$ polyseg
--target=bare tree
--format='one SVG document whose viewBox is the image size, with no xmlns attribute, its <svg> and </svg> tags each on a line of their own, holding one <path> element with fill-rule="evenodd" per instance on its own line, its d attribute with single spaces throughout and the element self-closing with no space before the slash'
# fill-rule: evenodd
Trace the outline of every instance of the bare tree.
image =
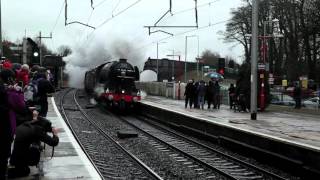
<svg viewBox="0 0 320 180">
<path fill-rule="evenodd" d="M 263 35 L 263 27 L 264 21 L 277 18 L 279 21 L 280 32 L 282 32 L 284 36 L 278 44 L 280 45 L 276 47 L 275 38 L 268 39 L 268 48 L 269 54 L 266 61 L 272 63 L 274 73 L 279 76 L 286 75 L 289 80 L 297 80 L 299 76 L 306 75 L 310 78 L 320 81 L 320 74 L 316 72 L 320 69 L 319 65 L 320 49 L 320 0 L 262 0 L 259 9 L 259 34 Z M 243 5 L 231 11 L 232 17 L 230 21 L 226 26 L 226 30 L 223 34 L 226 42 L 231 43 L 237 43 L 242 45 L 244 49 L 245 63 L 250 63 L 250 39 L 246 35 L 251 34 L 251 0 L 243 0 Z M 270 25 L 270 29 L 272 30 L 273 25 Z"/>
<path fill-rule="evenodd" d="M 64 57 L 69 55 L 72 54 L 72 51 L 70 47 L 66 45 L 61 45 L 58 49 L 58 55 L 63 56 Z"/>
<path fill-rule="evenodd" d="M 201 56 L 204 64 L 211 65 L 217 67 L 218 63 L 218 58 L 220 58 L 221 57 L 219 53 L 213 52 L 207 49 L 208 50 L 203 51 Z"/>
</svg>

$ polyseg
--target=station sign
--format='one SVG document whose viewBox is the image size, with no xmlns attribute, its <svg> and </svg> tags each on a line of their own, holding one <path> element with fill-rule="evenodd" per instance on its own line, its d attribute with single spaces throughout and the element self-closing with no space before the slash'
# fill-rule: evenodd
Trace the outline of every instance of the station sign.
<svg viewBox="0 0 320 180">
<path fill-rule="evenodd" d="M 288 85 L 288 84 L 287 80 L 282 80 L 282 85 L 283 87 L 287 87 Z"/>
<path fill-rule="evenodd" d="M 264 74 L 260 74 L 260 78 L 263 79 L 264 78 Z"/>
<path fill-rule="evenodd" d="M 308 87 L 308 80 L 305 79 L 301 81 L 302 87 L 302 88 L 307 89 Z"/>
<path fill-rule="evenodd" d="M 266 65 L 262 63 L 258 63 L 258 70 L 265 70 L 266 69 Z"/>
<path fill-rule="evenodd" d="M 270 70 L 270 65 L 267 61 L 266 66 L 265 68 L 268 73 Z"/>
<path fill-rule="evenodd" d="M 269 77 L 268 80 L 269 84 L 273 85 L 274 83 L 274 78 L 273 77 Z"/>
<path fill-rule="evenodd" d="M 166 87 L 171 88 L 174 86 L 174 83 L 171 82 L 167 82 L 166 85 Z"/>
</svg>

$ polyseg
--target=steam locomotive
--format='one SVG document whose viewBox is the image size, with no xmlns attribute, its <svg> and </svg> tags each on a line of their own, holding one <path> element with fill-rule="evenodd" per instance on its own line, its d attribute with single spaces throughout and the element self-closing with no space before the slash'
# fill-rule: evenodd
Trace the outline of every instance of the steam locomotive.
<svg viewBox="0 0 320 180">
<path fill-rule="evenodd" d="M 93 95 L 96 100 L 100 103 L 104 104 L 108 107 L 113 107 L 121 109 L 133 108 L 137 106 L 141 100 L 140 91 L 136 87 L 134 82 L 139 79 L 139 71 L 137 67 L 132 65 L 128 63 L 126 59 L 121 59 L 118 61 L 113 61 L 104 63 L 93 69 L 86 72 L 84 81 L 84 85 L 86 92 Z"/>
</svg>

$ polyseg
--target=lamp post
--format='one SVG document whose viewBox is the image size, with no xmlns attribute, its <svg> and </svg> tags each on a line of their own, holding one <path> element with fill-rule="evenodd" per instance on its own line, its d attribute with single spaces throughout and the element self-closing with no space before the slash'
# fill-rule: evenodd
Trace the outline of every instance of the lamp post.
<svg viewBox="0 0 320 180">
<path fill-rule="evenodd" d="M 189 37 L 197 37 L 198 41 L 198 58 L 199 56 L 199 36 L 195 35 L 190 35 L 192 36 L 185 36 L 185 61 L 184 76 L 184 82 L 187 82 L 187 41 Z M 198 62 L 197 64 L 197 77 L 198 75 Z"/>
<path fill-rule="evenodd" d="M 252 37 L 251 39 L 252 43 L 251 58 L 251 77 L 250 79 L 251 83 L 251 87 L 250 106 L 251 120 L 256 120 L 257 116 L 257 68 L 258 48 L 258 10 L 259 4 L 258 6 L 259 0 L 253 0 L 252 3 Z"/>
<path fill-rule="evenodd" d="M 261 50 L 262 56 L 262 64 L 258 66 L 259 76 L 261 83 L 259 84 L 260 88 L 259 96 L 260 108 L 263 111 L 265 108 L 266 97 L 265 92 L 266 92 L 265 79 L 268 78 L 264 76 L 268 76 L 270 69 L 269 67 L 270 65 L 271 60 L 270 57 L 267 63 L 267 54 L 268 50 L 267 39 L 272 38 L 276 39 L 275 40 L 283 36 L 278 32 L 278 31 L 271 34 L 267 34 L 266 30 L 267 24 L 271 25 L 272 27 L 275 23 L 275 27 L 278 27 L 279 25 L 279 20 L 277 19 L 275 19 L 271 21 L 269 17 L 269 20 L 263 21 L 263 29 L 262 44 Z M 275 61 L 273 59 L 273 68 L 274 66 Z M 272 31 L 273 33 L 273 28 Z"/>
<path fill-rule="evenodd" d="M 197 37 L 197 59 L 196 57 L 197 63 L 197 78 L 199 78 L 199 36 L 195 36 Z"/>
<path fill-rule="evenodd" d="M 176 52 L 173 50 L 172 49 L 172 54 L 166 55 L 169 57 L 173 57 L 172 68 L 172 81 L 176 80 L 175 79 L 175 69 L 174 71 L 175 67 L 175 62 L 174 57 L 178 57 L 180 62 L 180 55 L 174 53 Z"/>
<path fill-rule="evenodd" d="M 157 58 L 156 65 L 157 77 L 157 81 L 159 81 L 159 56 L 158 58 L 159 44 L 167 43 L 165 42 L 157 42 Z"/>
<path fill-rule="evenodd" d="M 275 43 L 277 49 L 279 49 L 280 45 L 280 39 L 284 37 L 284 36 L 280 29 L 279 21 L 278 19 L 274 19 L 273 21 L 272 19 L 273 26 L 272 33 L 273 31 L 273 36 Z M 273 74 L 275 74 L 275 60 L 273 60 Z M 280 53 L 280 50 L 279 51 Z"/>
<path fill-rule="evenodd" d="M 266 35 L 266 23 L 271 21 L 264 21 L 263 24 L 263 36 L 258 36 L 258 14 L 259 0 L 253 0 L 252 8 L 252 34 L 247 34 L 246 37 L 252 37 L 251 40 L 252 47 L 251 54 L 251 76 L 250 80 L 251 84 L 251 91 L 250 104 L 251 119 L 256 121 L 257 115 L 257 72 L 258 46 L 258 38 L 262 38 L 263 41 L 261 51 L 262 49 L 262 56 L 263 64 L 259 65 L 259 70 L 261 81 L 261 91 L 259 95 L 260 97 L 260 105 L 263 105 L 262 109 L 263 107 L 264 109 L 264 103 L 265 99 L 264 94 L 264 87 L 265 89 L 264 82 L 265 63 L 266 55 L 266 38 L 271 38 L 276 37 L 273 35 Z M 272 23 L 276 23 L 279 21 L 276 19 L 272 21 Z M 278 36 L 277 37 L 282 37 L 282 35 L 276 35 Z"/>
</svg>

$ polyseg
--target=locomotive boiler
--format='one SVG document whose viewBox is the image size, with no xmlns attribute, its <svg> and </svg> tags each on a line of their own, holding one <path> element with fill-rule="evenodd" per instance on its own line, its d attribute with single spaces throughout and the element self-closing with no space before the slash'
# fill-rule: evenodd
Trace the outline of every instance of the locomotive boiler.
<svg viewBox="0 0 320 180">
<path fill-rule="evenodd" d="M 139 80 L 139 71 L 137 67 L 132 65 L 128 63 L 126 59 L 121 59 L 118 61 L 113 61 L 104 63 L 93 69 L 86 72 L 84 82 L 84 86 L 87 93 L 92 94 L 97 101 L 104 104 L 108 107 L 116 107 L 122 109 L 131 108 L 137 106 L 141 99 L 140 92 L 135 85 L 135 81 Z"/>
</svg>

